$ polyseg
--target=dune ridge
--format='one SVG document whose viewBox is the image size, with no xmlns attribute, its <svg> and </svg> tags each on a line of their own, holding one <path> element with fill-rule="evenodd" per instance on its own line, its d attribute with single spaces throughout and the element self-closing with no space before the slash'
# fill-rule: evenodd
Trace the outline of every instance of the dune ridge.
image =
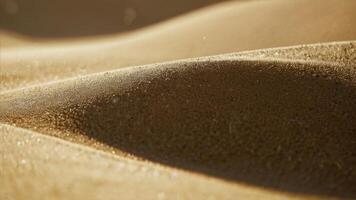
<svg viewBox="0 0 356 200">
<path fill-rule="evenodd" d="M 27 88 L 2 94 L 0 98 L 0 121 L 91 146 L 124 156 L 134 157 L 216 177 L 233 182 L 239 182 L 280 191 L 302 194 L 328 196 L 342 198 L 355 198 L 355 153 L 356 149 L 355 130 L 356 112 L 356 77 L 355 42 L 323 44 L 222 55 L 115 70 Z"/>
<path fill-rule="evenodd" d="M 34 0 L 0 0 L 0 199 L 195 199 L 252 199 L 356 199 L 356 193 L 356 12 L 356 0 L 236 0 L 213 4 L 219 0 L 146 1 L 138 0 Z"/>
<path fill-rule="evenodd" d="M 356 2 L 352 0 L 303 0 L 295 1 L 273 0 L 264 1 L 256 0 L 251 1 L 236 1 L 217 4 L 168 21 L 156 24 L 128 34 L 122 37 L 117 35 L 99 40 L 76 42 L 59 42 L 27 45 L 11 48 L 3 47 L 0 60 L 2 73 L 0 91 L 18 88 L 39 83 L 95 73 L 124 67 L 170 61 L 181 59 L 258 49 L 325 42 L 354 40 L 356 15 L 355 16 Z"/>
<path fill-rule="evenodd" d="M 6 0 L 0 2 L 0 28 L 13 31 L 34 37 L 51 38 L 58 38 L 69 37 L 69 38 L 124 32 L 144 26 L 202 7 L 209 5 L 213 3 L 221 2 L 221 0 L 194 0 L 196 1 L 185 0 L 170 2 L 163 0 L 156 0 L 148 2 L 143 0 L 79 0 L 73 1 L 67 0 L 55 1 L 49 2 L 45 0 L 28 1 L 24 0 Z M 156 9 L 156 5 L 160 5 L 160 9 Z"/>
</svg>

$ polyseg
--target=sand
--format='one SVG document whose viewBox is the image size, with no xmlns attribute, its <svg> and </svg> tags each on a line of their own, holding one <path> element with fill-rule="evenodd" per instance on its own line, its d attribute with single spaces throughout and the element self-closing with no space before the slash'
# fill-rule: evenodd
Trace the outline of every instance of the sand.
<svg viewBox="0 0 356 200">
<path fill-rule="evenodd" d="M 68 37 L 74 37 L 107 34 L 127 31 L 149 25 L 162 20 L 167 19 L 186 12 L 218 2 L 223 0 L 186 0 L 174 1 L 156 0 L 152 1 L 138 0 L 77 0 L 73 1 L 69 0 L 55 0 L 51 1 L 43 0 L 30 1 L 26 0 L 2 0 L 0 3 L 0 24 L 3 30 L 10 30 L 35 37 L 49 38 Z"/>
<path fill-rule="evenodd" d="M 3 199 L 248 199 L 356 199 L 356 55 L 355 26 L 354 1 L 293 1 L 267 0 L 228 2 L 210 6 L 176 18 L 123 35 L 119 34 L 100 38 L 67 40 L 47 39 L 43 41 L 19 39 L 10 32 L 3 32 L 9 42 L 1 49 L 0 116 L 0 170 L 0 194 Z"/>
<path fill-rule="evenodd" d="M 1 57 L 2 75 L 7 82 L 0 84 L 0 91 L 56 80 L 125 67 L 202 56 L 206 56 L 248 50 L 324 42 L 353 40 L 356 34 L 355 23 L 356 15 L 354 11 L 356 7 L 356 2 L 352 0 L 317 0 L 312 3 L 308 0 L 291 1 L 274 0 L 266 1 L 236 1 L 219 4 L 164 22 L 140 30 L 126 36 L 109 36 L 98 41 L 94 40 L 75 42 L 47 42 L 20 48 L 3 48 Z M 307 20 L 313 16 L 313 20 Z"/>
</svg>

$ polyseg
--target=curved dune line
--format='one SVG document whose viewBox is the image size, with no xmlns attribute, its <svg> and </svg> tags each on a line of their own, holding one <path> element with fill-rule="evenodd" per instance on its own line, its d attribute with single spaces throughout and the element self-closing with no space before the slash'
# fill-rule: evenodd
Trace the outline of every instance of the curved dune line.
<svg viewBox="0 0 356 200">
<path fill-rule="evenodd" d="M 267 1 L 244 1 L 222 3 L 192 13 L 124 36 L 116 36 L 90 41 L 54 43 L 38 45 L 32 45 L 22 48 L 2 48 L 1 57 L 2 76 L 1 91 L 12 89 L 45 82 L 94 73 L 135 65 L 147 64 L 180 59 L 257 49 L 323 42 L 353 40 L 356 33 L 355 25 L 356 17 L 354 10 L 356 9 L 356 2 L 352 0 L 301 0 L 295 1 L 269 0 Z"/>
<path fill-rule="evenodd" d="M 16 1 L 4 1 L 0 2 L 0 16 L 1 20 L 0 25 L 2 29 L 14 31 L 34 37 L 53 38 L 70 37 L 78 37 L 123 32 L 149 25 L 191 10 L 218 2 L 218 0 L 184 0 L 176 1 L 154 0 L 149 2 L 140 0 L 78 0 L 74 1 L 68 0 L 55 1 L 49 2 L 45 0 L 28 1 L 18 0 Z M 156 7 L 160 4 L 160 8 Z"/>
<path fill-rule="evenodd" d="M 257 59 L 250 59 L 239 56 L 226 55 L 130 68 L 96 74 L 11 92 L 2 95 L 0 104 L 3 109 L 0 113 L 1 121 L 81 143 L 108 150 L 112 149 L 138 157 L 167 165 L 210 175 L 234 182 L 242 182 L 286 192 L 354 198 L 356 179 L 354 170 L 356 143 L 355 132 L 356 110 L 356 66 L 354 57 L 349 57 L 349 52 L 354 52 L 353 43 L 341 43 L 348 48 L 341 48 L 339 43 L 300 48 L 310 55 L 302 53 L 296 61 L 282 58 L 294 57 L 295 49 L 274 50 L 272 54 L 268 50 L 254 55 L 265 55 Z M 312 60 L 313 56 L 321 61 Z"/>
<path fill-rule="evenodd" d="M 32 1 L 19 1 L 22 10 L 16 15 L 6 15 L 6 23 L 0 21 L 0 199 L 243 199 L 356 199 L 356 43 L 355 39 L 356 31 L 356 0 L 300 0 L 296 1 L 274 0 L 232 1 L 214 5 L 126 34 L 70 40 L 19 37 L 3 28 L 37 36 L 75 36 L 120 31 L 145 25 L 207 3 L 178 1 L 179 6 L 162 9 L 144 20 L 138 15 L 149 12 L 150 2 L 138 3 L 136 26 L 111 26 L 116 23 L 114 16 L 123 16 L 124 8 L 134 1 L 109 1 L 122 7 L 96 10 L 106 2 L 90 1 L 82 10 L 91 21 L 100 12 L 111 19 L 105 24 L 98 18 L 90 24 L 98 24 L 97 30 L 72 27 L 75 22 L 85 26 L 85 17 L 71 22 L 59 20 L 72 17 L 70 10 L 63 18 L 57 18 L 55 13 L 70 3 L 66 0 L 42 4 L 49 9 L 40 9 L 29 19 L 25 9 Z M 51 17 L 28 23 L 55 8 Z M 32 30 L 27 24 L 43 28 Z M 94 3 L 101 4 L 92 12 Z M 60 28 L 64 32 L 56 32 L 54 28 Z"/>
</svg>

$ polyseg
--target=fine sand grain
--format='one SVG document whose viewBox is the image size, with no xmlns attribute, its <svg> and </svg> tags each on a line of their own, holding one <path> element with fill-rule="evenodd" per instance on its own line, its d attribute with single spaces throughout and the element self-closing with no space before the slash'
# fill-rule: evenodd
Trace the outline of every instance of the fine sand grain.
<svg viewBox="0 0 356 200">
<path fill-rule="evenodd" d="M 0 0 L 0 199 L 184 199 L 268 199 L 356 199 L 356 0 L 264 0 L 228 1 L 212 5 L 219 1 L 185 0 L 180 1 L 106 0 L 51 0 Z M 170 19 L 181 13 L 186 14 Z"/>
<path fill-rule="evenodd" d="M 355 42 L 344 42 L 279 49 L 275 49 L 186 60 L 175 62 L 128 68 L 42 85 L 5 93 L 1 97 L 1 106 L 0 121 L 88 145 L 125 156 L 152 161 L 173 167 L 205 174 L 233 182 L 248 184 L 280 191 L 300 194 L 356 198 L 355 156 L 356 144 L 355 134 L 356 110 L 356 77 Z"/>
<path fill-rule="evenodd" d="M 298 196 L 259 189 L 243 184 L 233 184 L 217 179 L 194 173 L 161 166 L 147 162 L 138 162 L 104 153 L 88 148 L 41 135 L 35 132 L 20 129 L 0 124 L 0 131 L 0 153 L 0 164 L 1 168 L 0 175 L 1 184 L 0 191 L 0 196 L 2 200 L 14 199 L 23 200 L 33 199 L 37 200 L 46 199 L 87 199 L 92 200 L 103 199 L 114 200 L 119 198 L 132 200 L 141 199 L 153 200 L 168 199 L 185 199 L 190 200 L 203 199 L 224 199 L 228 200 L 241 199 L 262 199 L 281 200 L 286 199 L 290 200 L 299 199 L 319 199 L 315 197 Z"/>
</svg>

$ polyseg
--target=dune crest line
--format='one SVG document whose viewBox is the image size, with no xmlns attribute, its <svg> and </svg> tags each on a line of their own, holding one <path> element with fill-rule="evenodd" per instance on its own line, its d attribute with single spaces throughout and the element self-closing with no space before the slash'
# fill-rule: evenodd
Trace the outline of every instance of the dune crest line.
<svg viewBox="0 0 356 200">
<path fill-rule="evenodd" d="M 230 54 L 138 67 L 128 68 L 124 70 L 110 71 L 6 93 L 0 96 L 0 121 L 106 150 L 112 150 L 150 161 L 205 174 L 234 182 L 241 182 L 286 192 L 338 197 L 355 198 L 356 125 L 356 76 L 355 41 L 346 43 L 333 43 L 322 45 L 265 50 L 234 55 Z"/>
</svg>

